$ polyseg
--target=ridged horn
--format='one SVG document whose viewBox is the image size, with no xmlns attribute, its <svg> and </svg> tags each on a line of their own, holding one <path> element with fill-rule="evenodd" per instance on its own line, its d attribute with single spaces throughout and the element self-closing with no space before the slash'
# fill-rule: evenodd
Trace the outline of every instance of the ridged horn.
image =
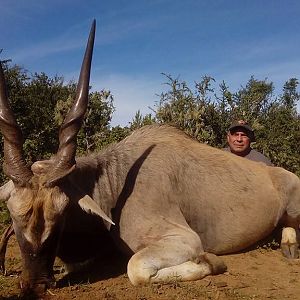
<svg viewBox="0 0 300 300">
<path fill-rule="evenodd" d="M 17 123 L 13 113 L 9 104 L 3 69 L 0 62 L 0 130 L 3 135 L 4 139 L 4 159 L 3 168 L 4 172 L 15 184 L 20 186 L 24 186 L 28 185 L 30 180 L 33 175 L 29 167 L 27 167 L 22 155 L 23 137 L 21 130 Z"/>
<path fill-rule="evenodd" d="M 75 158 L 77 143 L 77 135 L 82 125 L 84 116 L 86 112 L 88 103 L 89 85 L 91 65 L 93 50 L 95 35 L 96 21 L 94 20 L 92 24 L 80 73 L 75 99 L 71 108 L 64 120 L 59 132 L 59 148 L 55 158 L 54 168 L 47 174 L 47 178 L 45 184 L 47 186 L 52 186 L 60 179 L 72 172 L 76 165 Z"/>
</svg>

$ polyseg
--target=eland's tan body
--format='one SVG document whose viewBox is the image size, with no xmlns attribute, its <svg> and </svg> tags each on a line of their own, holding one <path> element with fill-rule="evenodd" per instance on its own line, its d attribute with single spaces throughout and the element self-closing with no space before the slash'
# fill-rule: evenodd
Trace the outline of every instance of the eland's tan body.
<svg viewBox="0 0 300 300">
<path fill-rule="evenodd" d="M 217 274 L 225 271 L 226 267 L 217 255 L 240 251 L 266 237 L 281 223 L 285 227 L 282 246 L 285 256 L 298 258 L 297 236 L 299 232 L 300 210 L 300 181 L 297 176 L 281 168 L 269 167 L 199 143 L 174 127 L 163 125 L 154 125 L 141 128 L 122 141 L 90 156 L 75 159 L 76 135 L 80 127 L 87 104 L 89 70 L 81 73 L 78 96 L 60 131 L 60 148 L 52 160 L 35 162 L 29 170 L 21 157 L 21 138 L 14 144 L 11 137 L 20 135 L 7 102 L 3 78 L 2 83 L 1 106 L 10 112 L 2 117 L 1 128 L 5 141 L 6 174 L 12 179 L 1 190 L 1 197 L 7 200 L 23 259 L 23 288 L 38 290 L 40 286 L 47 286 L 52 278 L 53 261 L 59 250 L 67 218 L 71 218 L 69 206 L 101 217 L 104 221 L 98 230 L 109 233 L 116 246 L 132 255 L 128 264 L 128 277 L 134 285 L 173 280 L 196 280 L 210 274 Z M 93 36 L 93 28 L 89 43 L 83 70 L 89 69 Z"/>
</svg>

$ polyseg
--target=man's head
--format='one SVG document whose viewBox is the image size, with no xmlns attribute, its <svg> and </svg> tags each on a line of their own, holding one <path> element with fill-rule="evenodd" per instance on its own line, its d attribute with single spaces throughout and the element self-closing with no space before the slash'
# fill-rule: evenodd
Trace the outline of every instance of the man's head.
<svg viewBox="0 0 300 300">
<path fill-rule="evenodd" d="M 227 135 L 227 141 L 230 149 L 232 153 L 233 153 L 240 156 L 244 156 L 248 154 L 251 148 L 250 147 L 251 142 L 254 142 L 255 140 L 254 132 L 252 128 L 244 121 L 240 120 L 238 121 L 233 122 L 229 128 Z"/>
</svg>

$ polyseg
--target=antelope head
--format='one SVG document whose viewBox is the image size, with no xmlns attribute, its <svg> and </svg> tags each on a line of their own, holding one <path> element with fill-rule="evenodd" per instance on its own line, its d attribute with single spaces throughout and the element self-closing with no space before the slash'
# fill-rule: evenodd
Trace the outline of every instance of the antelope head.
<svg viewBox="0 0 300 300">
<path fill-rule="evenodd" d="M 88 102 L 89 82 L 92 56 L 95 33 L 95 21 L 93 21 L 82 65 L 74 102 L 59 131 L 59 148 L 56 155 L 51 160 L 35 162 L 30 169 L 26 164 L 22 154 L 23 140 L 22 133 L 16 121 L 9 104 L 4 77 L 4 74 L 0 63 L 0 129 L 4 138 L 4 162 L 3 169 L 6 175 L 11 179 L 2 189 L 8 200 L 7 204 L 13 221 L 13 226 L 22 255 L 23 267 L 20 285 L 24 292 L 28 291 L 38 293 L 42 292 L 53 283 L 53 265 L 64 218 L 64 213 L 69 201 L 68 197 L 63 191 L 61 181 L 73 171 L 76 166 L 75 156 L 76 150 L 76 138 L 83 121 Z"/>
</svg>

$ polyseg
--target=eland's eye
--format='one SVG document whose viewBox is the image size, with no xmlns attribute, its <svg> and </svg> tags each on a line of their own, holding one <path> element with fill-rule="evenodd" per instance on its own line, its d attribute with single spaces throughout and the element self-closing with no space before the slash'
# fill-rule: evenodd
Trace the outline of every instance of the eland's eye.
<svg viewBox="0 0 300 300">
<path fill-rule="evenodd" d="M 35 253 L 31 253 L 30 252 L 29 257 L 33 260 L 37 258 L 37 254 Z"/>
</svg>

